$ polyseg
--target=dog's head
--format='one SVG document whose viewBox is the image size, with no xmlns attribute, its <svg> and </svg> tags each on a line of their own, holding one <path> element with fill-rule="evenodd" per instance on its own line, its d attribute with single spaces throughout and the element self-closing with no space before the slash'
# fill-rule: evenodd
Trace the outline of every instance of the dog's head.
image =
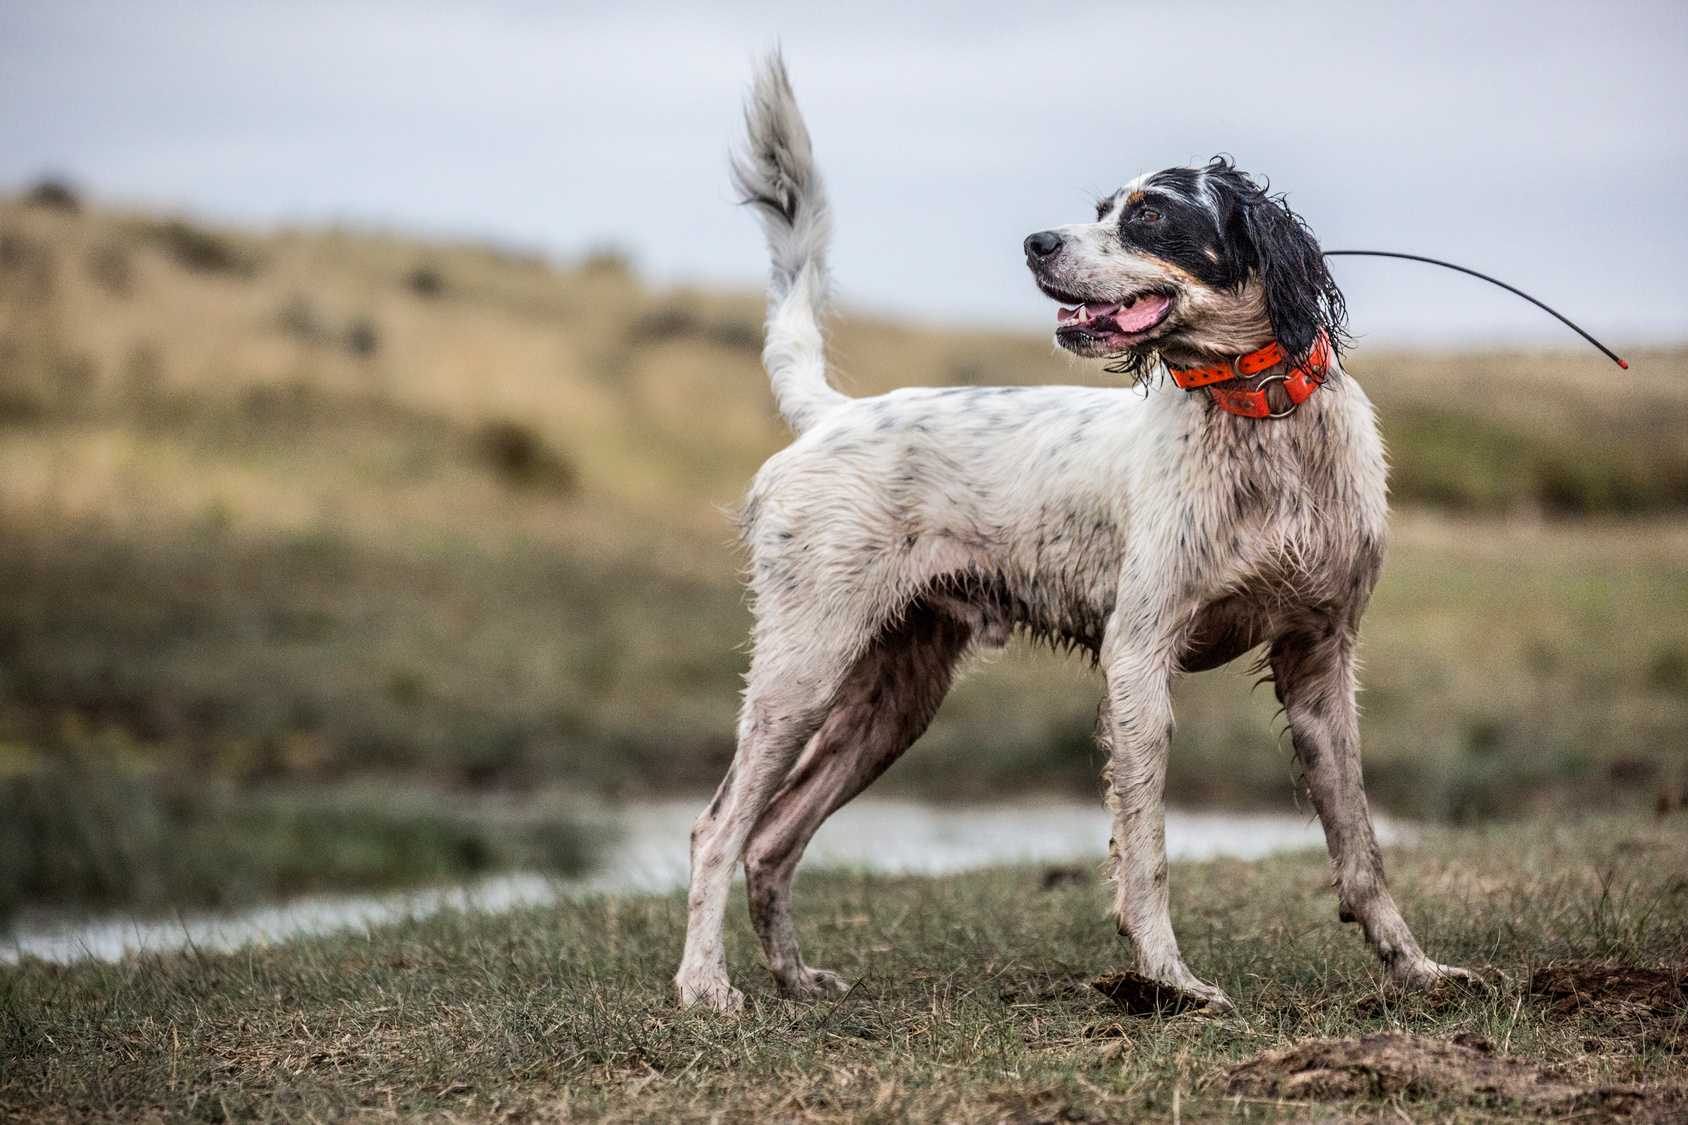
<svg viewBox="0 0 1688 1125">
<path fill-rule="evenodd" d="M 1141 177 L 1097 204 L 1098 220 L 1032 234 L 1024 242 L 1027 260 L 1040 289 L 1061 303 L 1056 342 L 1079 356 L 1122 360 L 1126 371 L 1143 374 L 1162 356 L 1183 363 L 1212 363 L 1259 348 L 1275 338 L 1294 363 L 1306 360 L 1323 330 L 1334 348 L 1344 343 L 1345 306 L 1311 231 L 1279 197 L 1271 196 L 1223 157 L 1201 168 L 1174 168 Z"/>
</svg>

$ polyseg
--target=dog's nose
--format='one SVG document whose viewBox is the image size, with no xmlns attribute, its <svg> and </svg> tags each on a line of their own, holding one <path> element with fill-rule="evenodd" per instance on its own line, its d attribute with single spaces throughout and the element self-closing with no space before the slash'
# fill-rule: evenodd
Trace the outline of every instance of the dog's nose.
<svg viewBox="0 0 1688 1125">
<path fill-rule="evenodd" d="M 1061 235 L 1053 231 L 1043 231 L 1028 236 L 1023 244 L 1028 261 L 1035 262 L 1049 258 L 1061 249 L 1063 240 Z"/>
</svg>

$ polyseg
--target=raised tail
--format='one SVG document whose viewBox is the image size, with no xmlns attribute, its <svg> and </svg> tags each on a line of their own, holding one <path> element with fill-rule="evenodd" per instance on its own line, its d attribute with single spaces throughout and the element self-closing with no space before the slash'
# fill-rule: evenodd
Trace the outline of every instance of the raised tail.
<svg viewBox="0 0 1688 1125">
<path fill-rule="evenodd" d="M 746 106 L 747 148 L 731 160 L 731 173 L 741 201 L 757 209 L 769 243 L 772 262 L 764 362 L 780 413 L 798 434 L 848 398 L 828 384 L 822 323 L 828 304 L 830 283 L 825 258 L 832 227 L 824 186 L 813 159 L 810 140 L 778 51 L 765 58 Z"/>
</svg>

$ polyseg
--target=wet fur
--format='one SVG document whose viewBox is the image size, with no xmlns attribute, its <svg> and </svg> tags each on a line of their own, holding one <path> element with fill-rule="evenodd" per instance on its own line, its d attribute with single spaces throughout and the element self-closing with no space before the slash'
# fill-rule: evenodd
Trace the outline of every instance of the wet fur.
<svg viewBox="0 0 1688 1125">
<path fill-rule="evenodd" d="M 676 982 L 682 1002 L 729 1009 L 742 1001 L 727 979 L 722 941 L 727 893 L 739 861 L 745 862 L 753 921 L 782 992 L 805 997 L 843 989 L 838 976 L 803 964 L 790 917 L 790 882 L 804 847 L 825 818 L 871 783 L 923 732 L 970 649 L 1004 644 L 1014 629 L 1090 652 L 1108 680 L 1097 733 L 1106 751 L 1120 930 L 1132 938 L 1140 972 L 1225 1007 L 1230 1001 L 1184 966 L 1170 925 L 1164 843 L 1164 784 L 1173 680 L 1263 646 L 1330 849 L 1339 904 L 1399 980 L 1422 985 L 1451 972 L 1421 952 L 1388 894 L 1360 778 L 1353 665 L 1358 626 L 1384 558 L 1385 464 L 1369 400 L 1334 359 L 1324 387 L 1287 419 L 1265 422 L 1235 417 L 1164 382 L 1140 390 L 1063 387 L 906 389 L 858 401 L 829 387 L 821 333 L 826 298 L 824 194 L 782 63 L 774 56 L 760 73 L 747 110 L 749 152 L 733 166 L 742 198 L 761 213 L 774 260 L 765 359 L 780 408 L 797 437 L 757 472 L 741 514 L 756 619 L 736 756 L 719 790 L 694 827 L 687 941 Z M 1227 163 L 1148 176 L 1102 202 L 1097 222 L 1059 228 L 1060 250 L 1031 262 L 1044 288 L 1105 302 L 1150 284 L 1174 295 L 1171 315 L 1145 339 L 1103 358 L 1149 370 L 1160 361 L 1218 363 L 1273 339 L 1304 355 L 1320 333 L 1341 344 L 1341 304 L 1306 226 Z M 1178 229 L 1134 239 L 1127 214 L 1149 200 L 1177 218 Z"/>
</svg>

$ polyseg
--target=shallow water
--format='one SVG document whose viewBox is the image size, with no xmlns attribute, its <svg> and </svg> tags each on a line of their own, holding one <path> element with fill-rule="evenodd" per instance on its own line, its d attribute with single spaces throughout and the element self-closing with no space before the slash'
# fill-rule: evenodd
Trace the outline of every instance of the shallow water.
<svg viewBox="0 0 1688 1125">
<path fill-rule="evenodd" d="M 557 879 L 531 874 L 496 876 L 463 887 L 373 896 L 315 896 L 228 915 L 192 914 L 164 921 L 113 916 L 92 920 L 32 920 L 0 941 L 0 962 L 28 956 L 63 963 L 89 958 L 114 960 L 136 951 L 162 952 L 186 948 L 217 952 L 343 930 L 361 930 L 446 909 L 497 911 L 601 893 L 665 892 L 684 886 L 688 878 L 689 829 L 701 803 L 689 800 L 636 805 L 621 811 L 622 836 L 597 872 L 581 879 Z M 1062 863 L 1106 857 L 1110 820 L 1099 802 L 1042 801 L 1016 805 L 934 806 L 905 801 L 861 799 L 839 811 L 818 831 L 805 856 L 804 868 L 848 868 L 890 873 L 941 874 L 990 865 L 1016 863 Z M 1199 813 L 1169 810 L 1165 821 L 1169 859 L 1254 858 L 1275 852 L 1324 847 L 1322 832 L 1312 818 L 1282 814 Z M 1383 844 L 1411 842 L 1412 826 L 1378 818 L 1377 831 Z"/>
</svg>

